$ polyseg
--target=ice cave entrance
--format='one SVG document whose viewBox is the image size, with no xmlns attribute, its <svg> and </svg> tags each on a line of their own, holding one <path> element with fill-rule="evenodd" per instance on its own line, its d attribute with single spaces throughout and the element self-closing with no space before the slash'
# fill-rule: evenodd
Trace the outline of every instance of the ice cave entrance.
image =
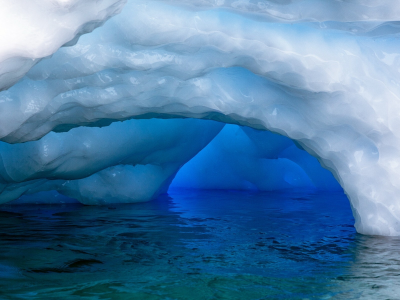
<svg viewBox="0 0 400 300">
<path fill-rule="evenodd" d="M 182 188 L 187 189 L 221 189 L 236 190 L 269 191 L 292 189 L 315 189 L 321 191 L 342 191 L 341 187 L 331 173 L 327 170 L 322 168 L 318 160 L 299 147 L 289 138 L 267 131 L 263 131 L 236 125 L 226 124 L 219 134 L 203 149 L 180 169 L 172 183 L 170 189 Z"/>
</svg>

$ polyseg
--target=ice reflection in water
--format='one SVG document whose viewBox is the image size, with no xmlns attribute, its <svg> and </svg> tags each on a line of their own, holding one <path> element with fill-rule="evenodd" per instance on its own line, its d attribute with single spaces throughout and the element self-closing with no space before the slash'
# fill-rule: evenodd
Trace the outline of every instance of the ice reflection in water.
<svg viewBox="0 0 400 300">
<path fill-rule="evenodd" d="M 0 213 L 0 299 L 108 299 L 318 299 L 400 299 L 398 281 L 400 273 L 400 240 L 396 238 L 368 237 L 356 234 L 348 201 L 343 194 L 295 192 L 258 194 L 231 192 L 204 192 L 176 191 L 153 202 L 131 205 L 114 205 L 106 207 L 90 207 L 78 205 L 53 206 L 32 206 L 2 205 Z"/>
</svg>

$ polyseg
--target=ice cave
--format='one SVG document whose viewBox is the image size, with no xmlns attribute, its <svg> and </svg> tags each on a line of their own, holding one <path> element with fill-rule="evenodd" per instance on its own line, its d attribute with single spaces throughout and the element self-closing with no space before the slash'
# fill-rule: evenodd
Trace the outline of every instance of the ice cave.
<svg viewBox="0 0 400 300">
<path fill-rule="evenodd" d="M 400 1 L 386 0 L 0 0 L 0 241 L 3 252 L 0 256 L 0 299 L 229 299 L 400 299 L 396 281 L 400 268 L 397 257 L 400 241 L 400 135 L 395 133 L 400 124 Z M 378 277 L 373 277 L 364 269 L 371 264 L 380 264 L 372 269 Z"/>
</svg>

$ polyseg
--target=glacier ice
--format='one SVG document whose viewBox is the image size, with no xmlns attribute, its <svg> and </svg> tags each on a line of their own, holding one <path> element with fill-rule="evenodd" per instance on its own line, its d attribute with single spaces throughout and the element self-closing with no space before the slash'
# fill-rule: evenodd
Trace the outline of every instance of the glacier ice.
<svg viewBox="0 0 400 300">
<path fill-rule="evenodd" d="M 19 82 L 0 93 L 0 140 L 9 143 L 20 143 L 39 139 L 52 131 L 63 132 L 79 126 L 106 126 L 115 121 L 155 118 L 198 118 L 242 125 L 278 133 L 290 138 L 314 157 L 333 174 L 348 195 L 356 222 L 357 231 L 365 234 L 400 235 L 400 203 L 397 199 L 400 192 L 399 160 L 400 140 L 396 130 L 400 124 L 399 77 L 398 17 L 400 8 L 395 2 L 387 0 L 326 1 L 306 0 L 269 1 L 197 0 L 161 0 L 87 1 L 88 5 L 108 7 L 100 17 L 95 9 L 73 10 L 86 1 L 48 1 L 51 5 L 65 2 L 68 8 L 60 8 L 66 16 L 71 16 L 68 35 L 55 28 L 52 36 L 43 28 L 37 30 L 56 42 L 48 44 L 42 42 L 40 54 L 21 55 L 15 43 L 2 42 L 0 47 L 17 60 L 0 58 L 1 84 L 5 89 L 26 73 Z M 83 35 L 75 45 L 61 48 L 50 57 L 42 60 L 28 71 L 36 59 L 52 54 L 57 47 L 74 40 L 70 33 L 78 34 L 94 29 L 81 30 L 83 24 L 97 24 L 120 10 L 124 4 L 123 11 L 89 34 Z M 40 25 L 41 15 L 17 6 L 4 5 L 3 13 L 15 9 L 33 17 Z M 89 12 L 83 20 L 72 16 L 79 11 Z M 51 20 L 58 16 L 57 10 L 45 10 Z M 28 46 L 35 43 L 16 32 Z M 125 169 L 125 175 L 136 174 L 132 169 Z M 13 36 L 1 34 L 12 41 Z"/>
</svg>

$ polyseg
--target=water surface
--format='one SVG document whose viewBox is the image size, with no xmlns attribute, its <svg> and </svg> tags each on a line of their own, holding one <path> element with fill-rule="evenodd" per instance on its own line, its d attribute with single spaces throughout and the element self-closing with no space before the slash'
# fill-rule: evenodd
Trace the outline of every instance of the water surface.
<svg viewBox="0 0 400 300">
<path fill-rule="evenodd" d="M 256 193 L 225 191 L 206 191 L 202 192 L 178 190 L 149 203 L 92 207 L 75 204 L 63 205 L 2 205 L 0 212 L 0 299 L 195 299 L 400 299 L 400 240 L 396 238 L 370 237 L 357 234 L 353 226 L 354 222 L 346 196 L 340 193 L 291 192 L 279 193 Z"/>
</svg>

